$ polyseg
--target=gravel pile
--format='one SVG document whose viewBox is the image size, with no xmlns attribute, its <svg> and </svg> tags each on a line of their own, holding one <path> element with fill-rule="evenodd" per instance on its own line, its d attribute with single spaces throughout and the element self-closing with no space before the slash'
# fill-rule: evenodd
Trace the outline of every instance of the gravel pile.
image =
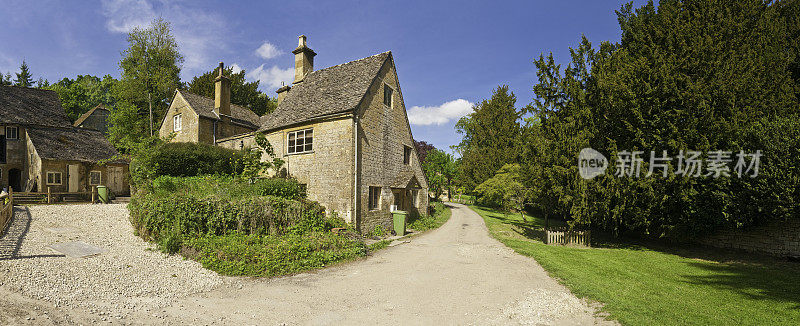
<svg viewBox="0 0 800 326">
<path fill-rule="evenodd" d="M 55 307 L 76 308 L 95 315 L 102 320 L 120 320 L 134 312 L 151 312 L 166 306 L 178 298 L 213 289 L 224 282 L 223 278 L 211 271 L 205 269 L 197 262 L 186 260 L 179 256 L 168 256 L 156 250 L 154 246 L 133 235 L 125 205 L 66 205 L 36 206 L 18 209 L 8 232 L 0 241 L 0 287 L 37 299 L 52 303 Z M 83 258 L 68 258 L 49 248 L 53 243 L 80 241 L 108 250 L 100 255 Z"/>
</svg>

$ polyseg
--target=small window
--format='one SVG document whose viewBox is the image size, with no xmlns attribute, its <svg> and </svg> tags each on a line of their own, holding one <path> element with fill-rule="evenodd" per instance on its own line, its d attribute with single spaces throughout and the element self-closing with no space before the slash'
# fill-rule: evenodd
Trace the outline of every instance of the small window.
<svg viewBox="0 0 800 326">
<path fill-rule="evenodd" d="M 62 183 L 62 173 L 60 172 L 47 172 L 47 179 L 46 181 L 47 185 L 61 185 Z"/>
<path fill-rule="evenodd" d="M 102 181 L 102 178 L 101 171 L 90 171 L 89 177 L 89 181 L 90 185 L 100 185 Z"/>
<path fill-rule="evenodd" d="M 389 107 L 393 106 L 392 105 L 392 96 L 393 90 L 386 84 L 384 84 L 384 104 Z"/>
<path fill-rule="evenodd" d="M 405 165 L 410 165 L 411 159 L 411 147 L 407 146 L 404 146 L 404 154 L 403 161 Z"/>
<path fill-rule="evenodd" d="M 18 140 L 19 138 L 18 131 L 18 127 L 7 126 L 6 129 L 6 139 L 9 140 Z"/>
<path fill-rule="evenodd" d="M 375 210 L 379 209 L 379 202 L 381 189 L 380 187 L 376 187 L 370 186 L 369 189 L 369 198 L 368 202 L 369 210 Z"/>
<path fill-rule="evenodd" d="M 182 129 L 182 114 L 176 114 L 173 118 L 173 130 L 176 131 L 181 131 Z"/>
<path fill-rule="evenodd" d="M 289 154 L 296 154 L 310 152 L 313 150 L 313 129 L 306 129 L 304 130 L 294 131 L 288 133 L 287 152 Z"/>
</svg>

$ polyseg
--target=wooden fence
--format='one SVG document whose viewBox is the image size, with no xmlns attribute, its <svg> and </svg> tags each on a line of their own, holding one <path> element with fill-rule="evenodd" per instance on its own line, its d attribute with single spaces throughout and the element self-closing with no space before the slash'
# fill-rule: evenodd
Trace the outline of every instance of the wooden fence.
<svg viewBox="0 0 800 326">
<path fill-rule="evenodd" d="M 63 203 L 76 202 L 74 203 L 85 202 L 94 203 L 97 199 L 96 187 L 92 187 L 90 192 L 53 192 L 48 188 L 47 192 L 18 192 L 14 193 L 15 201 L 18 204 L 44 204 Z"/>
<path fill-rule="evenodd" d="M 591 242 L 591 230 L 570 230 L 567 228 L 552 228 L 545 230 L 545 236 L 546 244 L 571 245 L 589 247 Z"/>
<path fill-rule="evenodd" d="M 9 190 L 9 193 L 0 195 L 0 237 L 4 234 L 6 228 L 11 220 L 13 216 L 13 194 L 11 190 Z"/>
</svg>

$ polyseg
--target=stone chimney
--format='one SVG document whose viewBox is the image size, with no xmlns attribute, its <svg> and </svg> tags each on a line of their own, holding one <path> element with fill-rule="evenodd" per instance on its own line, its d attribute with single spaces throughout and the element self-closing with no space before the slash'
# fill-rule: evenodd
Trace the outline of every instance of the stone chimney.
<svg viewBox="0 0 800 326">
<path fill-rule="evenodd" d="M 280 103 L 284 100 L 291 88 L 291 87 L 287 85 L 284 85 L 275 92 L 278 94 L 277 99 L 277 104 L 280 105 Z"/>
<path fill-rule="evenodd" d="M 301 35 L 299 38 L 299 43 L 297 48 L 291 52 L 295 54 L 295 79 L 293 83 L 296 84 L 303 81 L 306 75 L 308 75 L 313 69 L 313 59 L 316 54 L 314 51 L 307 46 L 307 39 L 305 35 Z"/>
<path fill-rule="evenodd" d="M 228 77 L 224 75 L 224 66 L 223 62 L 220 62 L 219 67 L 219 73 L 215 80 L 215 88 L 214 111 L 218 116 L 222 117 L 223 115 L 227 116 L 231 116 L 230 105 L 231 82 Z"/>
</svg>

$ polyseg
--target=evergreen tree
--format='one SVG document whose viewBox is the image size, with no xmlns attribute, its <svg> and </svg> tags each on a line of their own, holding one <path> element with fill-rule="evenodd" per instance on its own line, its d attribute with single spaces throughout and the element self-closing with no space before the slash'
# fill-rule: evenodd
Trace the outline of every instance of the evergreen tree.
<svg viewBox="0 0 800 326">
<path fill-rule="evenodd" d="M 20 72 L 16 74 L 16 79 L 14 85 L 24 87 L 32 87 L 34 82 L 28 66 L 24 59 L 20 67 Z"/>
<path fill-rule="evenodd" d="M 457 132 L 463 135 L 461 143 L 457 146 L 457 150 L 463 155 L 460 167 L 460 181 L 467 191 L 472 191 L 475 187 L 493 176 L 504 164 L 517 162 L 519 153 L 520 127 L 519 121 L 521 114 L 515 107 L 516 97 L 505 85 L 497 88 L 494 92 L 490 100 L 484 100 L 473 107 L 473 112 L 459 120 L 456 125 Z"/>
<path fill-rule="evenodd" d="M 231 102 L 248 108 L 259 116 L 262 116 L 273 111 L 277 105 L 276 101 L 258 90 L 259 85 L 259 81 L 247 82 L 245 78 L 245 71 L 242 70 L 237 73 L 233 73 L 233 68 L 228 66 L 223 73 L 231 79 Z M 215 96 L 214 82 L 218 74 L 217 68 L 199 76 L 193 77 L 192 81 L 183 85 L 183 88 L 192 93 L 211 98 Z"/>
<path fill-rule="evenodd" d="M 0 74 L 0 86 L 11 86 L 13 85 L 11 73 L 6 73 L 4 76 L 1 72 Z"/>
</svg>

